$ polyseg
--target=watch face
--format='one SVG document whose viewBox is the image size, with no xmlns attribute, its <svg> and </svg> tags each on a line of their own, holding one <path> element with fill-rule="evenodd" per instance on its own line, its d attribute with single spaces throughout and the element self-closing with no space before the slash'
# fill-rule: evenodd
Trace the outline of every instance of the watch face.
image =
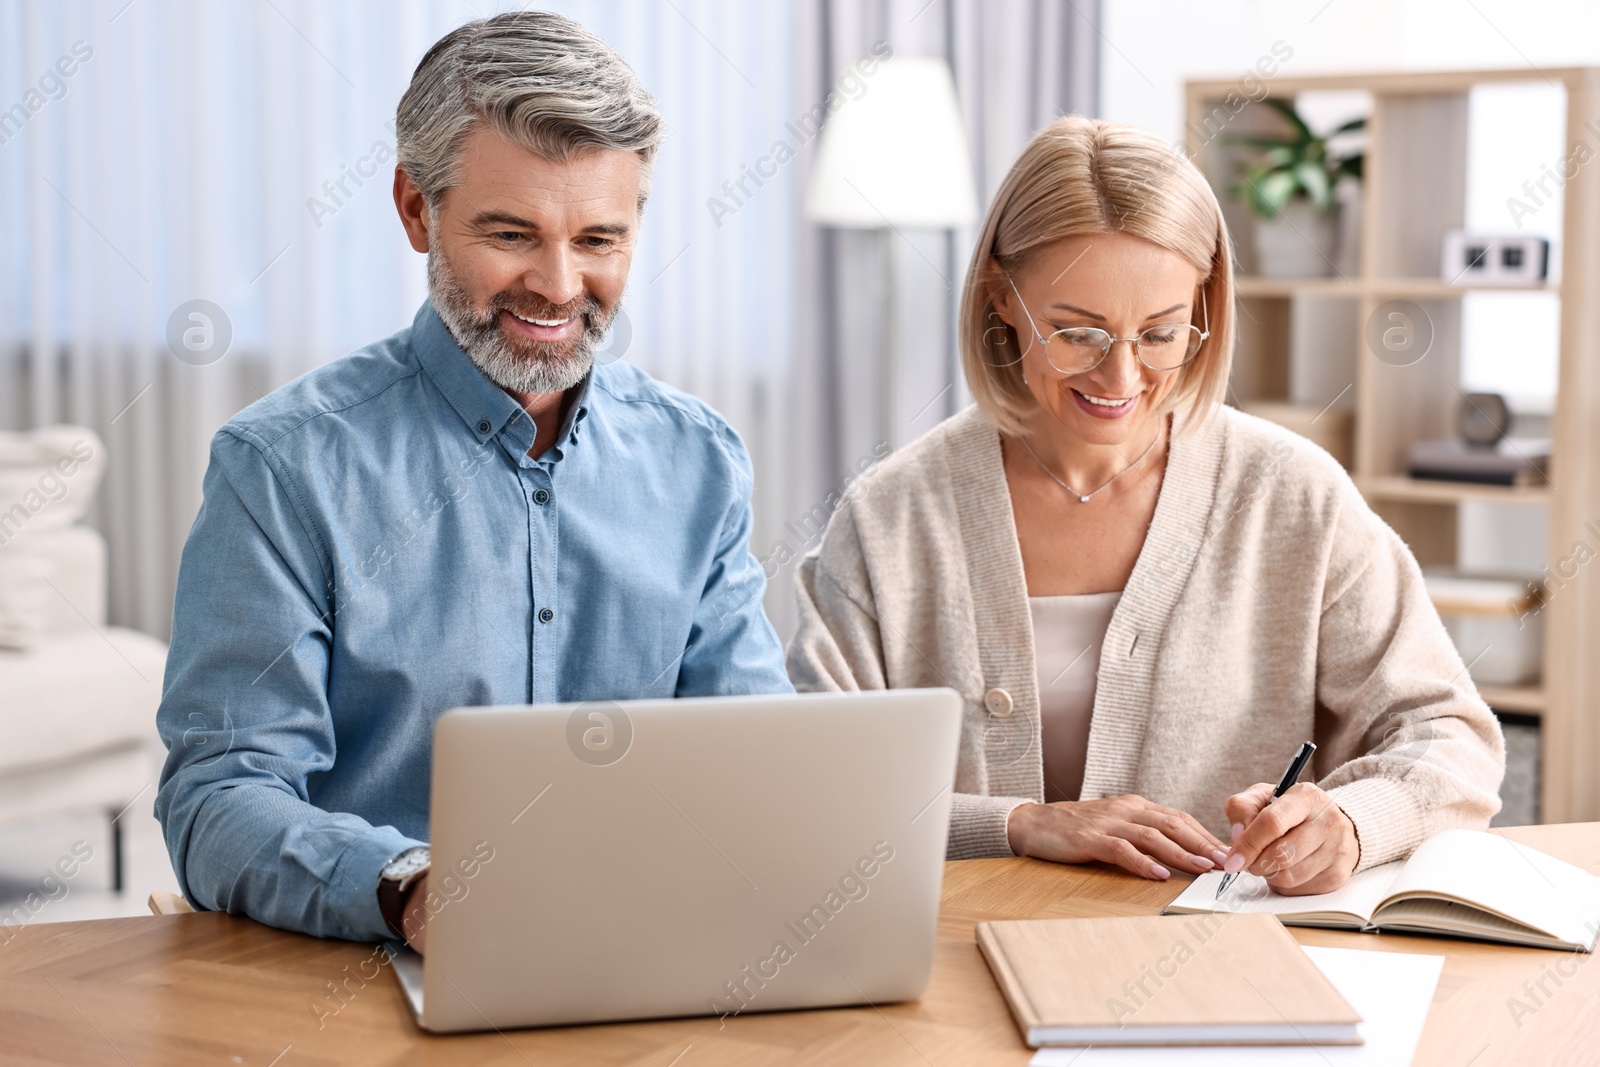
<svg viewBox="0 0 1600 1067">
<path fill-rule="evenodd" d="M 1507 435 L 1511 419 L 1508 407 L 1503 397 L 1495 393 L 1473 393 L 1464 395 L 1458 413 L 1458 432 L 1468 443 L 1481 446 L 1493 446 Z"/>
<path fill-rule="evenodd" d="M 382 876 L 386 879 L 399 881 L 429 866 L 430 858 L 428 850 L 420 849 L 406 853 L 392 861 L 383 869 Z"/>
</svg>

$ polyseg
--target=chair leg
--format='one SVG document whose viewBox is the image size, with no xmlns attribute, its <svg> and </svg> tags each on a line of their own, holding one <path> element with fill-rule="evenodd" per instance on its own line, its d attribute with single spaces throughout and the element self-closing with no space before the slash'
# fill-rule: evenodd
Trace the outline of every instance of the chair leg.
<svg viewBox="0 0 1600 1067">
<path fill-rule="evenodd" d="M 119 812 L 111 812 L 110 839 L 112 858 L 112 888 L 114 892 L 121 893 L 124 887 L 123 856 L 123 838 Z"/>
</svg>

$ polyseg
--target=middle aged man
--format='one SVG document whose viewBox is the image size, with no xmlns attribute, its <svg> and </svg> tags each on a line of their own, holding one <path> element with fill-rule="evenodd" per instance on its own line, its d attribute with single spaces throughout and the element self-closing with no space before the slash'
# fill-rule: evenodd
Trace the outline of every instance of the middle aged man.
<svg viewBox="0 0 1600 1067">
<path fill-rule="evenodd" d="M 595 365 L 592 353 L 620 308 L 661 129 L 660 115 L 628 66 L 595 35 L 559 15 L 520 11 L 465 25 L 439 41 L 421 61 L 398 108 L 395 200 L 412 247 L 427 254 L 430 298 L 409 328 L 302 377 L 241 412 L 214 437 L 201 510 L 183 552 L 159 728 L 169 750 L 156 805 L 177 876 L 190 902 L 321 936 L 379 940 L 403 928 L 420 949 L 425 931 L 431 738 L 436 717 L 453 706 L 790 691 L 779 643 L 761 608 L 765 577 L 749 552 L 751 467 L 740 439 L 712 409 L 624 364 Z"/>
</svg>

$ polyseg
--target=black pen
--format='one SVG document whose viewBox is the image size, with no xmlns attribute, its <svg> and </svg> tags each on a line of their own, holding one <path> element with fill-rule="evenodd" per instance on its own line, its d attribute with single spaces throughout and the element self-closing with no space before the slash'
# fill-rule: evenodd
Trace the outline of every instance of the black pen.
<svg viewBox="0 0 1600 1067">
<path fill-rule="evenodd" d="M 1297 782 L 1318 746 L 1307 740 L 1300 747 L 1292 759 L 1268 803 L 1280 797 Z M 1218 900 L 1239 873 L 1224 873 L 1216 895 Z"/>
</svg>

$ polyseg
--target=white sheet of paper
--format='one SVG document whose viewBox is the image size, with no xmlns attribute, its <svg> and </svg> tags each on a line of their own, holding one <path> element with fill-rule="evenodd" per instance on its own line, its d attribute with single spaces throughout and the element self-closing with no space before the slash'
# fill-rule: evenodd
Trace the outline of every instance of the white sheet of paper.
<svg viewBox="0 0 1600 1067">
<path fill-rule="evenodd" d="M 1316 964 L 1363 1019 L 1364 1044 L 1355 1046 L 1200 1046 L 1181 1049 L 1184 1067 L 1247 1067 L 1251 1064 L 1320 1067 L 1348 1065 L 1406 1067 L 1413 1061 L 1445 957 L 1312 946 L 1303 948 L 1309 958 Z M 1038 1050 L 1029 1062 L 1032 1067 L 1158 1067 L 1175 1063 L 1174 1047 L 1059 1047 Z"/>
</svg>

